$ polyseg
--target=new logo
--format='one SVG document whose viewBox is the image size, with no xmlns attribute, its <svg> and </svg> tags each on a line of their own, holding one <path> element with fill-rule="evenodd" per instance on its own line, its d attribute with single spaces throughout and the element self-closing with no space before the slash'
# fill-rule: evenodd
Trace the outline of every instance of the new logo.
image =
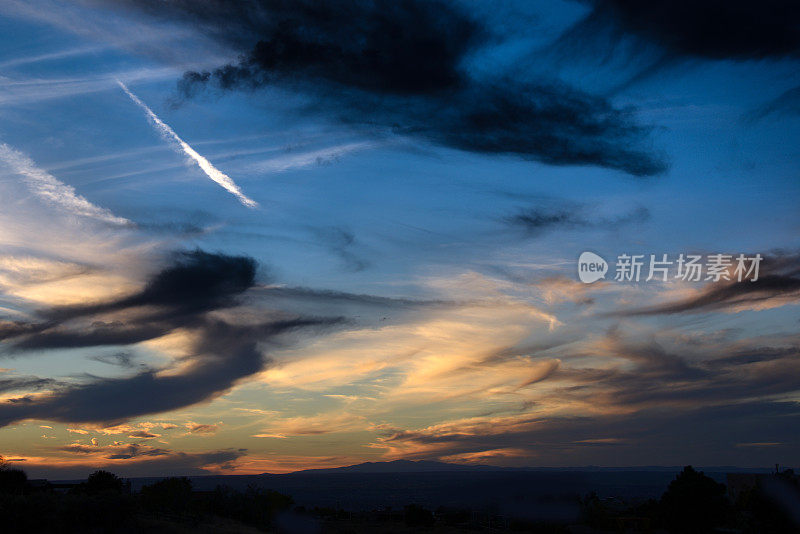
<svg viewBox="0 0 800 534">
<path fill-rule="evenodd" d="M 592 252 L 586 251 L 581 254 L 578 261 L 578 276 L 581 282 L 588 284 L 592 283 L 600 279 L 604 278 L 608 270 L 608 263 L 600 256 Z"/>
</svg>

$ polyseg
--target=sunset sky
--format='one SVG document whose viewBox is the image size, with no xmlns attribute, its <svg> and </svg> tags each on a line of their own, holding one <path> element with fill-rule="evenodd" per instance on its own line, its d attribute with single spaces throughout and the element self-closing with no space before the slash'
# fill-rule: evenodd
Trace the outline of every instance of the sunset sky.
<svg viewBox="0 0 800 534">
<path fill-rule="evenodd" d="M 720 14 L 712 1 L 653 1 L 645 8 L 614 0 L 515 2 L 438 1 L 184 0 L 3 0 L 0 14 L 0 455 L 33 477 L 80 478 L 99 466 L 124 476 L 281 472 L 403 458 L 513 466 L 800 465 L 800 8 L 789 2 L 733 2 Z M 764 256 L 755 281 L 613 280 L 614 262 L 621 255 L 719 254 Z M 596 252 L 611 264 L 611 275 L 590 285 L 577 280 L 577 258 L 584 251 Z"/>
</svg>

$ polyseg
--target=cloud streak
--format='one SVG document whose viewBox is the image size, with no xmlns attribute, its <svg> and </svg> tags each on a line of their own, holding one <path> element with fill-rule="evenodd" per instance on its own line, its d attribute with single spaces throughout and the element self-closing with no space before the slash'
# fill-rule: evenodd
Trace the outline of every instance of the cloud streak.
<svg viewBox="0 0 800 534">
<path fill-rule="evenodd" d="M 0 143 L 0 158 L 14 174 L 22 176 L 25 183 L 30 191 L 50 204 L 58 207 L 74 215 L 96 219 L 116 226 L 130 226 L 132 223 L 126 219 L 115 215 L 109 210 L 96 206 L 82 196 L 78 195 L 73 187 L 63 183 L 53 176 L 41 169 L 27 156 L 21 152 L 5 144 Z"/>
<path fill-rule="evenodd" d="M 523 230 L 527 237 L 536 237 L 547 231 L 558 230 L 594 229 L 598 228 L 614 230 L 624 225 L 642 223 L 650 219 L 650 211 L 643 207 L 639 207 L 627 213 L 612 217 L 590 213 L 585 206 L 554 202 L 543 204 L 521 210 L 516 214 L 505 219 L 509 226 Z"/>
<path fill-rule="evenodd" d="M 775 254 L 765 258 L 761 269 L 762 273 L 756 281 L 713 283 L 708 284 L 696 294 L 680 300 L 662 303 L 647 307 L 616 311 L 607 315 L 614 316 L 639 316 L 700 313 L 715 311 L 731 312 L 772 308 L 794 303 L 800 300 L 800 255 L 792 254 Z"/>
<path fill-rule="evenodd" d="M 140 99 L 133 93 L 128 88 L 123 82 L 118 80 L 117 83 L 130 99 L 144 111 L 157 130 L 166 140 L 177 143 L 183 152 L 195 162 L 210 179 L 232 194 L 245 206 L 252 209 L 258 207 L 258 203 L 246 196 L 231 178 L 217 169 L 204 157 L 197 152 L 176 133 L 170 126 L 165 123 Z"/>
<path fill-rule="evenodd" d="M 162 447 L 155 447 L 135 442 L 129 443 L 117 442 L 107 445 L 94 443 L 86 444 L 76 442 L 52 449 L 54 456 L 44 457 L 23 456 L 17 459 L 29 474 L 35 476 L 47 476 L 59 478 L 79 478 L 100 468 L 112 471 L 128 477 L 142 476 L 195 475 L 207 475 L 214 472 L 222 472 L 233 468 L 235 463 L 246 456 L 247 449 L 226 449 L 191 452 L 184 452 Z"/>
</svg>

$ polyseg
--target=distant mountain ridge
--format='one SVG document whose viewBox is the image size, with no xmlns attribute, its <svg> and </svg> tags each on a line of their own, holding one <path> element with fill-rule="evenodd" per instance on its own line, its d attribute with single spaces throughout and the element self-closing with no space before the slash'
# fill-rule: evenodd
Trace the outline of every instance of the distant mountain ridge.
<svg viewBox="0 0 800 534">
<path fill-rule="evenodd" d="M 381 473 L 404 473 L 457 472 L 489 472 L 493 471 L 510 472 L 522 472 L 526 471 L 545 472 L 623 472 L 636 471 L 659 472 L 679 472 L 684 466 L 641 466 L 619 467 L 583 466 L 567 467 L 506 467 L 481 464 L 461 464 L 442 462 L 430 460 L 402 460 L 367 462 L 342 467 L 310 469 L 292 472 L 279 476 L 311 474 L 328 474 L 347 473 L 358 474 Z M 768 468 L 746 468 L 731 466 L 709 466 L 696 468 L 700 471 L 715 472 L 767 472 Z M 273 475 L 267 472 L 262 475 Z"/>
<path fill-rule="evenodd" d="M 290 474 L 314 474 L 337 473 L 401 473 L 434 472 L 475 471 L 495 471 L 515 469 L 488 465 L 472 465 L 458 464 L 426 460 L 396 460 L 381 462 L 366 462 L 358 464 L 333 468 L 312 469 L 297 471 Z"/>
</svg>

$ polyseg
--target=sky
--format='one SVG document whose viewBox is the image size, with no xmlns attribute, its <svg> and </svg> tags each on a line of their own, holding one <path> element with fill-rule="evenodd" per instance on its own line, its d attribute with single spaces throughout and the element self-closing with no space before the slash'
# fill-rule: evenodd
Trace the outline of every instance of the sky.
<svg viewBox="0 0 800 534">
<path fill-rule="evenodd" d="M 100 466 L 123 476 L 275 473 L 401 459 L 509 466 L 800 466 L 800 33 L 800 8 L 791 2 L 656 1 L 641 5 L 615 0 L 480 3 L 468 0 L 202 1 L 174 0 L 6 0 L 0 10 L 0 455 L 33 477 L 81 478 Z M 679 256 L 730 255 L 721 277 L 682 278 L 676 269 Z M 579 279 L 578 257 L 587 250 L 607 261 L 605 277 L 588 284 Z M 640 280 L 615 279 L 623 254 L 644 256 Z M 759 272 L 739 281 L 734 270 L 737 256 L 760 259 Z M 646 280 L 650 257 L 673 261 L 666 275 Z"/>
</svg>

